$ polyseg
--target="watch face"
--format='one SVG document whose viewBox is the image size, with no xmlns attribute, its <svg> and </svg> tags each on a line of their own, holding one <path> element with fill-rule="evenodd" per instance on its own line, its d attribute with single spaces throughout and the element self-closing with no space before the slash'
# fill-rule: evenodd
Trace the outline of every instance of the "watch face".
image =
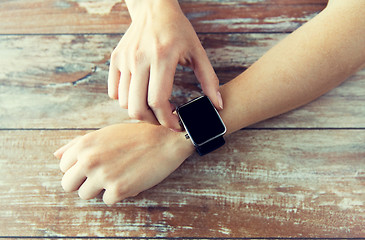
<svg viewBox="0 0 365 240">
<path fill-rule="evenodd" d="M 191 101 L 183 105 L 177 109 L 177 111 L 184 126 L 194 144 L 199 145 L 203 144 L 215 138 L 216 137 L 221 136 L 226 132 L 226 128 L 218 113 L 213 105 L 210 101 L 207 96 L 202 96 Z"/>
</svg>

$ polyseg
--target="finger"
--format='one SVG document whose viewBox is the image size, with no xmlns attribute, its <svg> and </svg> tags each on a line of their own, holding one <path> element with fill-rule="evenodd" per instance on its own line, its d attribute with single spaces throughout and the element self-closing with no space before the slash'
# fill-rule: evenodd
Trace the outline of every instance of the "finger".
<svg viewBox="0 0 365 240">
<path fill-rule="evenodd" d="M 150 75 L 148 66 L 140 66 L 136 70 L 134 74 L 132 74 L 130 85 L 129 95 L 128 100 L 128 113 L 131 118 L 149 122 L 154 124 L 158 124 L 158 122 L 154 115 L 154 114 L 147 104 L 147 95 L 149 83 L 149 79 Z"/>
<path fill-rule="evenodd" d="M 94 198 L 99 195 L 102 190 L 103 192 L 103 188 L 99 186 L 98 187 L 98 182 L 94 182 L 96 181 L 90 177 L 86 179 L 80 187 L 78 193 L 81 199 L 85 199 L 86 200 Z"/>
<path fill-rule="evenodd" d="M 117 199 L 115 195 L 110 189 L 106 189 L 103 195 L 103 200 L 105 204 L 110 205 L 114 204 L 118 201 L 115 199 Z"/>
<path fill-rule="evenodd" d="M 57 157 L 59 160 L 63 155 L 65 151 L 66 151 L 76 143 L 81 136 L 79 136 L 75 138 L 68 143 L 57 150 L 53 153 L 55 157 Z"/>
<path fill-rule="evenodd" d="M 114 64 L 115 59 L 114 55 L 112 55 L 110 64 L 109 68 L 108 79 L 108 94 L 110 98 L 114 99 L 118 99 L 118 87 L 121 73 L 120 72 L 116 66 Z"/>
<path fill-rule="evenodd" d="M 65 172 L 69 170 L 77 161 L 77 150 L 75 146 L 75 144 L 78 142 L 76 141 L 73 145 L 68 148 L 63 154 L 60 161 L 60 168 L 62 172 Z"/>
<path fill-rule="evenodd" d="M 61 183 L 63 188 L 66 192 L 70 192 L 75 191 L 80 187 L 87 177 L 85 175 L 78 165 L 74 165 L 65 173 L 62 179 L 62 181 Z"/>
<path fill-rule="evenodd" d="M 124 196 L 117 192 L 116 190 L 112 189 L 106 189 L 103 195 L 103 199 L 104 203 L 108 205 L 112 205 L 128 197 L 126 196 Z"/>
<path fill-rule="evenodd" d="M 223 108 L 223 101 L 221 95 L 219 91 L 219 81 L 217 76 L 212 66 L 204 49 L 202 47 L 201 51 L 197 51 L 194 53 L 192 66 L 195 74 L 197 78 L 201 85 L 203 91 L 208 97 L 216 108 L 222 110 Z"/>
<path fill-rule="evenodd" d="M 171 96 L 173 84 L 174 77 L 178 59 L 172 61 L 166 58 L 166 60 L 155 62 L 151 66 L 150 76 L 150 80 L 148 88 L 148 99 L 147 99 L 149 107 L 151 108 L 159 123 L 164 126 L 177 131 L 181 130 L 178 118 L 173 112 L 169 99 Z"/>
<path fill-rule="evenodd" d="M 156 116 L 160 119 L 159 122 L 162 125 L 174 131 L 178 131 L 177 132 L 181 131 L 181 127 L 179 123 L 179 119 L 177 115 L 172 112 L 175 111 L 171 109 L 171 105 L 169 101 L 167 99 L 167 103 L 166 101 L 161 104 L 159 108 L 155 108 L 153 109 L 155 116 Z"/>
<path fill-rule="evenodd" d="M 123 108 L 127 109 L 128 107 L 129 87 L 130 89 L 131 74 L 129 70 L 130 69 L 124 68 L 121 70 L 119 83 L 118 90 L 118 95 L 119 105 Z"/>
</svg>

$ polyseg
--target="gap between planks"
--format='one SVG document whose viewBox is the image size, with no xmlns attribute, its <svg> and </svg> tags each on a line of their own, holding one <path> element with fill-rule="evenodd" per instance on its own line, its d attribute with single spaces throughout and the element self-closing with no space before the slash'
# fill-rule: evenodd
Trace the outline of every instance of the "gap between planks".
<svg viewBox="0 0 365 240">
<path fill-rule="evenodd" d="M 310 131 L 317 131 L 324 130 L 322 131 L 341 130 L 356 131 L 361 130 L 365 130 L 365 128 L 363 127 L 357 127 L 359 128 L 351 127 L 341 127 L 337 128 L 331 127 L 322 127 L 324 128 L 312 127 L 304 128 L 300 127 L 296 128 L 292 127 L 279 128 L 281 127 L 276 128 L 268 127 L 269 128 L 262 127 L 258 128 L 252 127 L 246 127 L 248 128 L 243 128 L 238 131 L 289 131 L 293 130 Z M 0 128 L 0 131 L 81 131 L 85 131 L 102 129 L 100 128 Z"/>
</svg>

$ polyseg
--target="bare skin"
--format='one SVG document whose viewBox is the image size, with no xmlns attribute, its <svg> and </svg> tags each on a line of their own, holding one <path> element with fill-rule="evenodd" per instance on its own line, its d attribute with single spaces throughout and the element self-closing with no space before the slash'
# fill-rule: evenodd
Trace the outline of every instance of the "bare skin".
<svg viewBox="0 0 365 240">
<path fill-rule="evenodd" d="M 104 189 L 103 199 L 106 204 L 112 204 L 127 197 L 134 196 L 141 192 L 159 183 L 178 167 L 188 157 L 193 153 L 194 149 L 191 143 L 180 137 L 181 133 L 176 133 L 162 126 L 158 126 L 146 123 L 132 124 L 121 124 L 109 126 L 81 137 L 70 143 L 69 145 L 54 154 L 58 157 L 62 157 L 60 164 L 60 168 L 65 173 L 62 181 L 62 185 L 65 191 L 69 192 L 79 190 L 79 196 L 83 199 L 90 199 L 95 197 Z"/>
<path fill-rule="evenodd" d="M 177 64 L 192 68 L 205 93 L 212 101 L 217 109 L 223 109 L 222 95 L 218 92 L 219 81 L 201 44 L 192 26 L 181 10 L 177 0 L 128 0 L 126 1 L 132 20 L 131 25 L 112 54 L 108 80 L 108 92 L 110 97 L 119 100 L 120 106 L 127 109 L 130 117 L 155 124 L 160 124 L 176 131 L 181 130 L 177 117 L 173 112 L 175 108 L 169 101 L 172 91 L 174 77 Z"/>
<path fill-rule="evenodd" d="M 365 65 L 365 0 L 331 0 L 327 8 L 306 24 L 291 34 L 270 50 L 246 71 L 220 88 L 225 106 L 220 113 L 227 127 L 227 135 L 242 128 L 252 124 L 288 111 L 308 103 L 338 85 L 355 72 Z M 105 204 L 113 204 L 147 189 L 160 182 L 172 172 L 189 156 L 193 153 L 194 149 L 190 141 L 185 139 L 183 132 L 174 132 L 162 126 L 158 126 L 147 123 L 137 124 L 120 124 L 107 127 L 74 140 L 54 153 L 60 160 L 61 169 L 65 174 L 61 184 L 66 191 L 72 191 L 79 190 L 80 197 L 87 199 L 95 197 L 105 188 L 104 199 Z"/>
</svg>

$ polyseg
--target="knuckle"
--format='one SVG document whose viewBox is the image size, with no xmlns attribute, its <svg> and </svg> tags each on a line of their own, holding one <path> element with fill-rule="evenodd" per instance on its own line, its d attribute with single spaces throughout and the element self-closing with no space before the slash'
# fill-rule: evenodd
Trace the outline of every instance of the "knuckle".
<svg viewBox="0 0 365 240">
<path fill-rule="evenodd" d="M 114 186 L 109 186 L 111 187 L 107 189 L 108 194 L 107 197 L 104 193 L 103 199 L 104 203 L 108 205 L 111 205 L 116 203 L 122 200 L 127 197 L 126 195 L 128 192 L 130 188 L 128 185 L 121 183 L 116 183 L 112 185 Z"/>
<path fill-rule="evenodd" d="M 200 41 L 198 45 L 197 43 L 193 49 L 192 48 L 193 52 L 194 52 L 199 55 L 207 55 L 206 51 L 200 43 Z"/>
<path fill-rule="evenodd" d="M 117 93 L 114 89 L 111 89 L 111 87 L 108 87 L 108 94 L 109 98 L 113 99 L 117 99 L 118 98 Z"/>
<path fill-rule="evenodd" d="M 79 190 L 78 193 L 79 197 L 84 200 L 88 200 L 91 198 L 89 196 L 82 191 Z"/>
<path fill-rule="evenodd" d="M 160 124 L 165 127 L 168 128 L 172 129 L 173 127 L 174 129 L 174 125 L 167 121 L 163 120 L 159 120 Z"/>
<path fill-rule="evenodd" d="M 126 196 L 130 191 L 130 184 L 127 183 L 123 181 L 124 182 L 120 182 L 116 184 L 115 184 L 114 188 L 115 194 L 118 199 L 120 199 L 124 197 L 126 197 Z"/>
<path fill-rule="evenodd" d="M 118 62 L 119 56 L 119 52 L 118 48 L 116 48 L 112 51 L 110 59 L 111 63 L 115 63 Z"/>
<path fill-rule="evenodd" d="M 142 65 L 144 65 L 146 61 L 146 55 L 144 51 L 139 49 L 136 49 L 132 57 L 130 62 L 131 66 L 131 70 L 134 71 Z"/>
<path fill-rule="evenodd" d="M 123 98 L 119 98 L 119 106 L 124 109 L 128 109 L 128 101 Z"/>
<path fill-rule="evenodd" d="M 94 198 L 93 194 L 92 194 L 85 189 L 84 190 L 81 186 L 81 188 L 79 188 L 78 193 L 79 197 L 84 200 L 89 200 L 93 198 Z"/>
<path fill-rule="evenodd" d="M 59 167 L 62 172 L 65 173 L 67 170 L 68 169 L 66 163 L 63 161 L 62 160 L 59 164 Z"/>
<path fill-rule="evenodd" d="M 107 184 L 113 181 L 112 177 L 111 176 L 110 170 L 109 170 L 106 168 L 103 168 L 99 169 L 98 177 L 100 180 L 100 181 L 105 183 L 106 184 Z"/>
<path fill-rule="evenodd" d="M 162 99 L 161 99 L 157 96 L 150 96 L 149 94 L 147 101 L 149 107 L 153 109 L 158 109 L 162 107 Z"/>
<path fill-rule="evenodd" d="M 103 195 L 103 202 L 107 205 L 112 205 L 116 203 L 117 202 L 114 197 L 112 197 L 110 196 L 110 192 L 105 192 Z"/>
<path fill-rule="evenodd" d="M 81 137 L 78 143 L 80 149 L 85 149 L 87 148 L 92 144 L 94 137 L 93 138 L 93 133 L 89 133 Z"/>
<path fill-rule="evenodd" d="M 154 49 L 155 51 L 155 55 L 157 59 L 164 59 L 168 57 L 172 52 L 171 51 L 172 47 L 173 47 L 171 43 L 166 43 L 160 44 L 162 43 L 158 44 L 157 44 Z"/>
<path fill-rule="evenodd" d="M 109 206 L 114 204 L 118 202 L 116 201 L 115 200 L 103 197 L 103 201 L 106 205 L 110 205 Z"/>
<path fill-rule="evenodd" d="M 64 191 L 67 192 L 72 192 L 73 190 L 68 182 L 65 177 L 63 177 L 61 183 L 61 185 Z"/>
<path fill-rule="evenodd" d="M 129 108 L 128 110 L 128 114 L 130 118 L 138 120 L 144 120 L 144 114 L 141 110 L 137 109 L 133 109 Z"/>
<path fill-rule="evenodd" d="M 139 49 L 138 48 L 135 52 L 134 57 L 134 61 L 137 63 L 143 62 L 145 59 L 145 54 L 143 50 Z"/>
<path fill-rule="evenodd" d="M 129 52 L 127 49 L 119 47 L 116 47 L 112 52 L 110 58 L 110 65 L 112 65 L 119 69 L 120 68 L 125 65 L 128 61 Z"/>
<path fill-rule="evenodd" d="M 128 103 L 124 102 L 120 102 L 119 104 L 122 109 L 128 109 Z"/>
<path fill-rule="evenodd" d="M 101 161 L 100 160 L 99 156 L 95 154 L 88 152 L 86 153 L 82 153 L 80 157 L 79 158 L 79 163 L 81 167 L 86 173 L 89 172 L 94 169 L 98 166 L 99 166 Z"/>
<path fill-rule="evenodd" d="M 113 169 L 109 167 L 107 167 L 103 166 L 105 167 L 100 167 L 98 170 L 98 179 L 106 185 L 109 190 L 110 186 L 114 186 L 113 185 L 117 179 L 117 178 L 120 173 L 119 171 L 113 171 Z"/>
</svg>

